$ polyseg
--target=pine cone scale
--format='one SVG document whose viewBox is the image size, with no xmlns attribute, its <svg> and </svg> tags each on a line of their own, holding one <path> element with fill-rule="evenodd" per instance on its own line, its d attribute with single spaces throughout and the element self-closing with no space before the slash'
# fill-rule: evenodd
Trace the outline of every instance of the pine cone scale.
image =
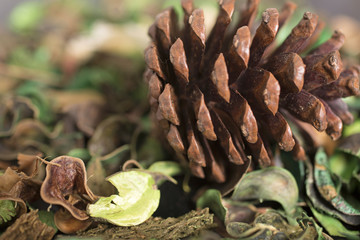
<svg viewBox="0 0 360 240">
<path fill-rule="evenodd" d="M 260 120 L 263 126 L 269 129 L 269 132 L 274 140 L 277 142 L 280 148 L 281 149 L 285 151 L 291 151 L 293 148 L 295 144 L 295 140 L 293 138 L 292 132 L 289 125 L 281 113 L 277 112 L 275 116 L 271 114 L 266 115 L 261 117 Z"/>
<path fill-rule="evenodd" d="M 214 26 L 211 31 L 206 41 L 205 47 L 206 45 L 204 56 L 202 60 L 202 64 L 201 71 L 205 71 L 207 69 L 211 71 L 211 69 L 216 59 L 217 54 L 220 52 L 224 38 L 225 31 L 226 31 L 231 21 L 232 14 L 234 9 L 234 0 L 222 0 L 220 6 L 220 11 L 217 19 Z"/>
<path fill-rule="evenodd" d="M 217 140 L 217 137 L 214 131 L 214 127 L 211 118 L 210 113 L 205 103 L 204 95 L 197 86 L 194 85 L 190 91 L 189 96 L 192 101 L 197 121 L 197 129 L 208 139 L 213 141 Z"/>
<path fill-rule="evenodd" d="M 230 86 L 234 82 L 241 73 L 241 72 L 247 68 L 250 55 L 251 34 L 249 28 L 246 26 L 239 28 L 235 35 L 231 46 L 229 50 L 226 54 L 226 60 L 229 77 L 230 81 L 229 82 Z"/>
<path fill-rule="evenodd" d="M 283 106 L 291 113 L 296 117 L 305 122 L 310 123 L 313 127 L 319 131 L 324 131 L 327 126 L 326 115 L 326 111 L 324 106 L 320 100 L 306 91 L 302 91 L 295 94 L 288 94 L 283 100 Z"/>
<path fill-rule="evenodd" d="M 259 63 L 266 49 L 274 40 L 276 36 L 278 29 L 279 25 L 278 20 L 279 14 L 277 9 L 272 8 L 266 10 L 262 15 L 262 21 L 260 25 L 257 29 L 251 45 L 250 52 L 249 67 L 256 67 Z"/>
<path fill-rule="evenodd" d="M 273 55 L 273 56 L 277 55 L 281 53 L 290 53 L 288 52 L 300 53 L 306 46 L 307 41 L 311 36 L 315 30 L 318 20 L 318 16 L 315 14 L 308 12 L 306 12 L 303 17 L 303 18 L 299 23 L 297 26 L 295 26 L 291 33 L 286 39 L 277 49 Z"/>
<path fill-rule="evenodd" d="M 304 86 L 304 89 L 310 91 L 317 88 L 335 81 L 339 78 L 340 75 L 343 70 L 343 66 L 340 55 L 339 51 L 333 51 L 328 54 L 324 55 L 312 55 L 308 56 L 303 60 L 306 66 Z"/>
<path fill-rule="evenodd" d="M 278 111 L 280 91 L 280 86 L 278 82 L 271 73 L 263 69 L 259 68 L 247 68 L 244 72 L 240 77 L 236 83 L 236 89 L 238 89 L 241 95 L 243 95 L 247 100 L 252 109 L 262 112 L 270 113 L 274 115 Z"/>
<path fill-rule="evenodd" d="M 185 52 L 182 40 L 179 37 L 171 47 L 170 50 L 170 62 L 172 63 L 175 73 L 175 74 L 180 85 L 185 86 L 189 81 L 189 69 L 187 63 Z"/>
<path fill-rule="evenodd" d="M 302 59 L 298 54 L 294 53 L 286 53 L 275 56 L 270 63 L 269 62 L 263 66 L 266 70 L 270 71 L 278 81 L 280 85 L 281 90 L 281 94 L 293 93 L 297 93 L 301 91 L 303 87 L 304 81 L 305 65 Z"/>
</svg>

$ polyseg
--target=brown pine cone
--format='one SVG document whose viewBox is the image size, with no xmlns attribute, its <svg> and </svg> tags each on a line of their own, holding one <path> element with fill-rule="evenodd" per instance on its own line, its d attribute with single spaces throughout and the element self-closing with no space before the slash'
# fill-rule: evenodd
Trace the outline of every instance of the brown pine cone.
<svg viewBox="0 0 360 240">
<path fill-rule="evenodd" d="M 185 14 L 183 29 L 179 29 L 177 17 L 173 9 L 168 9 L 157 15 L 155 23 L 149 28 L 149 34 L 153 42 L 145 51 L 145 58 L 148 68 L 145 75 L 150 91 L 150 100 L 153 113 L 168 142 L 180 158 L 187 160 L 193 175 L 221 183 L 227 181 L 227 177 L 236 170 L 238 175 L 246 171 L 251 159 L 262 167 L 272 165 L 271 153 L 268 149 L 271 143 L 276 142 L 281 150 L 293 152 L 294 156 L 300 159 L 305 157 L 304 151 L 294 136 L 287 120 L 310 123 L 317 131 L 325 131 L 334 139 L 340 138 L 343 123 L 349 123 L 353 120 L 351 115 L 341 98 L 359 94 L 358 68 L 354 67 L 344 70 L 339 50 L 344 42 L 344 35 L 336 31 L 330 39 L 303 57 L 299 55 L 315 42 L 324 25 L 314 13 L 306 12 L 302 19 L 283 43 L 276 48 L 274 42 L 278 30 L 290 18 L 296 7 L 294 3 L 287 3 L 280 12 L 274 8 L 267 9 L 262 15 L 262 20 L 252 37 L 251 30 L 260 0 L 248 0 L 247 8 L 240 13 L 240 17 L 234 28 L 229 27 L 234 8 L 234 0 L 221 0 L 219 14 L 215 24 L 209 35 L 205 36 L 204 15 L 202 9 L 195 9 L 192 0 L 182 0 L 182 6 Z"/>
</svg>

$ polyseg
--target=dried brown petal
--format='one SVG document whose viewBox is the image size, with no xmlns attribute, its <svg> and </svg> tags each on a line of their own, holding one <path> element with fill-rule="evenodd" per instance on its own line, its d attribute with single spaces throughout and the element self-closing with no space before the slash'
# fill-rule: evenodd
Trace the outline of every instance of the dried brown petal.
<svg viewBox="0 0 360 240">
<path fill-rule="evenodd" d="M 0 97 L 0 114 L 1 118 L 0 129 L 0 136 L 10 136 L 13 130 L 16 125 L 16 123 L 22 119 L 38 117 L 39 112 L 37 108 L 32 104 L 31 100 L 26 98 L 20 97 Z"/>
<path fill-rule="evenodd" d="M 130 142 L 132 134 L 136 127 L 136 123 L 135 123 L 128 119 L 126 119 L 120 116 L 114 116 L 106 119 L 99 124 L 94 134 L 90 140 L 89 139 L 88 148 L 91 156 L 96 157 L 102 157 L 106 155 L 110 154 L 120 147 Z M 121 132 L 121 134 L 118 133 Z"/>
<path fill-rule="evenodd" d="M 95 201 L 96 197 L 87 186 L 87 179 L 85 165 L 81 159 L 67 156 L 61 156 L 52 160 L 46 167 L 46 177 L 41 187 L 40 193 L 43 200 L 48 203 L 53 204 L 61 205 L 71 213 L 73 217 L 79 220 L 85 220 L 89 218 L 85 210 L 85 208 L 81 209 L 75 206 L 81 204 L 85 205 Z"/>
<path fill-rule="evenodd" d="M 64 119 L 67 123 L 71 122 L 71 125 L 75 125 L 80 131 L 84 133 L 88 136 L 92 136 L 94 132 L 96 127 L 100 122 L 105 114 L 104 109 L 105 105 L 94 102 L 89 101 L 89 102 L 74 104 L 67 106 L 63 109 L 63 113 L 67 115 Z M 76 131 L 76 129 L 70 129 L 75 127 L 67 125 L 66 130 L 70 132 L 72 131 Z"/>
<path fill-rule="evenodd" d="M 9 193 L 9 192 L 14 185 L 21 180 L 21 178 L 15 171 L 10 168 L 7 168 L 4 174 L 0 176 L 0 192 Z"/>
<path fill-rule="evenodd" d="M 0 175 L 0 182 L 2 183 L 0 186 L 0 193 L 2 193 L 9 197 L 11 197 L 18 200 L 13 200 L 21 203 L 25 201 L 29 202 L 37 200 L 39 197 L 39 192 L 41 184 L 41 181 L 30 178 L 32 177 L 27 176 L 23 173 L 18 173 L 10 168 L 9 167 L 1 177 Z M 26 213 L 25 202 L 22 207 L 24 207 Z"/>
<path fill-rule="evenodd" d="M 19 153 L 17 156 L 18 163 L 19 167 L 19 170 L 25 173 L 26 175 L 31 176 L 34 174 L 37 167 L 38 159 L 40 157 L 42 157 L 42 154 L 40 153 L 36 155 L 32 155 Z"/>
</svg>

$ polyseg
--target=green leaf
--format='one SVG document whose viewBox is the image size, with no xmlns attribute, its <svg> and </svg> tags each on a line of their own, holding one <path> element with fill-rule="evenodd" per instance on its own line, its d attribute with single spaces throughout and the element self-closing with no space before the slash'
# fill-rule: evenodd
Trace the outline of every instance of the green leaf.
<svg viewBox="0 0 360 240">
<path fill-rule="evenodd" d="M 85 163 L 89 161 L 91 158 L 91 156 L 88 150 L 84 148 L 75 148 L 71 150 L 65 155 L 67 155 L 73 157 L 79 158 L 83 160 Z"/>
<path fill-rule="evenodd" d="M 359 239 L 360 233 L 359 231 L 353 231 L 346 229 L 342 223 L 338 220 L 330 216 L 321 213 L 315 210 L 315 208 L 311 207 L 311 210 L 314 215 L 324 228 L 328 231 L 330 235 L 335 236 L 341 237 L 345 237 L 348 239 Z"/>
<path fill-rule="evenodd" d="M 44 223 L 53 228 L 57 231 L 58 230 L 54 221 L 54 213 L 50 211 L 46 211 L 42 210 L 38 212 L 39 219 Z"/>
<path fill-rule="evenodd" d="M 222 203 L 221 192 L 215 189 L 209 189 L 197 200 L 196 204 L 197 208 L 204 208 L 208 207 L 211 211 L 215 213 L 215 214 L 220 220 L 224 222 L 227 210 Z"/>
<path fill-rule="evenodd" d="M 287 213 L 290 214 L 294 211 L 297 203 L 298 197 L 298 189 L 296 181 L 291 173 L 286 170 L 282 168 L 276 167 L 271 167 L 265 169 L 254 171 L 247 174 L 244 177 L 238 184 L 235 188 L 234 192 L 231 198 L 233 200 L 240 200 L 259 199 L 260 201 L 267 200 L 279 202 Z"/>
<path fill-rule="evenodd" d="M 17 213 L 14 201 L 8 200 L 0 200 L 0 225 L 9 221 L 14 217 L 15 217 Z"/>
<path fill-rule="evenodd" d="M 353 122 L 353 123 L 349 125 L 345 125 L 344 127 L 343 136 L 345 137 L 355 134 L 359 134 L 360 132 L 360 119 L 358 119 Z"/>
<path fill-rule="evenodd" d="M 19 5 L 11 12 L 10 19 L 10 24 L 13 29 L 20 32 L 24 31 L 31 30 L 36 27 L 42 18 L 44 14 L 43 4 L 39 1 L 26 1 Z"/>
<path fill-rule="evenodd" d="M 37 108 L 39 112 L 39 117 L 38 115 L 39 120 L 45 124 L 50 124 L 54 119 L 55 118 L 54 113 L 51 108 L 51 105 L 49 101 L 44 95 L 44 89 L 40 84 L 33 82 L 27 82 L 27 83 L 22 85 L 22 86 L 15 91 L 19 95 L 30 99 L 33 105 Z"/>
<path fill-rule="evenodd" d="M 125 172 L 121 172 L 111 176 L 107 180 L 110 182 L 117 188 L 119 195 L 112 195 L 109 197 L 102 197 L 94 204 L 89 205 L 88 212 L 92 217 L 102 218 L 110 222 L 119 226 L 132 226 L 140 224 L 149 218 L 155 211 L 159 205 L 160 197 L 160 191 L 155 188 L 155 182 L 151 175 L 147 173 L 139 171 L 127 171 Z"/>
<path fill-rule="evenodd" d="M 183 171 L 179 163 L 171 161 L 158 161 L 154 163 L 147 169 L 150 171 L 154 172 L 158 172 L 168 176 L 175 176 L 181 174 Z"/>
</svg>

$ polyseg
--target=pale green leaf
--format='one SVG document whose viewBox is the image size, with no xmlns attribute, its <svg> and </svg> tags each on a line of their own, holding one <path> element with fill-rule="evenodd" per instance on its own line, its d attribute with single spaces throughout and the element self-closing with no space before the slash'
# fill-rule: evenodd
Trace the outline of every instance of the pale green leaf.
<svg viewBox="0 0 360 240">
<path fill-rule="evenodd" d="M 160 191 L 156 189 L 155 182 L 151 175 L 147 173 L 139 171 L 127 171 L 125 172 L 121 172 L 111 176 L 107 180 L 110 182 L 117 188 L 119 195 L 112 195 L 109 197 L 102 197 L 94 204 L 89 205 L 88 212 L 92 217 L 102 218 L 110 222 L 119 226 L 131 226 L 140 224 L 149 218 L 155 211 L 159 205 L 160 197 Z"/>
</svg>

